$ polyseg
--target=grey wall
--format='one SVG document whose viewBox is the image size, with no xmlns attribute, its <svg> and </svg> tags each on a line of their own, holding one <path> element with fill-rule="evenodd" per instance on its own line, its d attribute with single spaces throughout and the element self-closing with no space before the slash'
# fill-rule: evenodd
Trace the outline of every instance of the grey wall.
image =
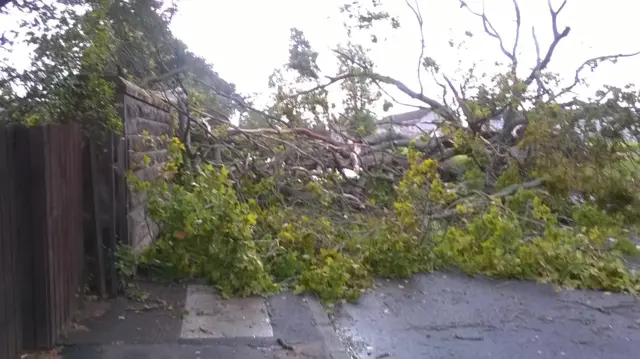
<svg viewBox="0 0 640 359">
<path fill-rule="evenodd" d="M 182 118 L 174 108 L 156 94 L 146 91 L 127 81 L 120 79 L 118 98 L 122 105 L 121 112 L 123 119 L 126 151 L 125 160 L 127 172 L 131 172 L 139 179 L 144 181 L 153 180 L 162 174 L 161 169 L 169 159 L 168 148 L 168 139 L 179 134 L 179 129 L 183 127 Z M 127 216 L 128 243 L 138 250 L 150 245 L 157 237 L 158 233 L 158 227 L 147 214 L 145 206 L 147 196 L 143 193 L 138 193 L 132 186 L 128 185 L 126 216 Z M 145 157 L 150 159 L 150 163 L 145 163 Z"/>
</svg>

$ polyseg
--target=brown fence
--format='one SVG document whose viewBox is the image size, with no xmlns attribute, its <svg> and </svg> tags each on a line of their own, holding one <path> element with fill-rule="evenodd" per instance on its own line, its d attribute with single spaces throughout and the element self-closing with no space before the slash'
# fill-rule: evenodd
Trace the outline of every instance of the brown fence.
<svg viewBox="0 0 640 359">
<path fill-rule="evenodd" d="M 82 198 L 83 177 L 82 158 L 82 136 L 80 127 L 73 125 L 49 125 L 39 127 L 27 128 L 20 126 L 0 127 L 0 334 L 0 358 L 15 358 L 22 347 L 26 349 L 52 347 L 71 315 L 77 291 L 84 273 L 83 203 Z"/>
<path fill-rule="evenodd" d="M 20 287 L 23 281 L 19 267 L 21 261 L 19 257 L 19 228 L 14 223 L 20 219 L 18 203 L 15 199 L 15 194 L 19 185 L 16 178 L 11 174 L 15 169 L 14 147 L 9 133 L 6 129 L 0 128 L 0 334 L 0 358 L 13 358 L 19 350 L 22 342 L 22 324 Z"/>
</svg>

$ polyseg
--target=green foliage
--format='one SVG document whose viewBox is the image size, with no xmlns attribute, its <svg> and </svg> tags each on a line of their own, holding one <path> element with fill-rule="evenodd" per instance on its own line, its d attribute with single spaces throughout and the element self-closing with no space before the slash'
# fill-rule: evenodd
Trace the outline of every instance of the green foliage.
<svg viewBox="0 0 640 359">
<path fill-rule="evenodd" d="M 418 236 L 402 232 L 402 227 L 396 223 L 392 222 L 388 222 L 379 227 L 380 229 L 372 234 L 368 241 L 363 243 L 364 253 L 364 262 L 370 270 L 372 274 L 384 277 L 408 277 L 416 273 L 423 272 L 428 272 L 434 269 L 434 265 L 432 256 L 429 250 L 430 248 L 425 242 L 424 238 L 419 238 Z"/>
<path fill-rule="evenodd" d="M 396 192 L 392 182 L 384 179 L 373 178 L 372 185 L 371 193 L 369 201 L 372 205 L 381 205 L 385 207 L 392 205 L 395 198 Z"/>
<path fill-rule="evenodd" d="M 491 206 L 488 212 L 462 227 L 449 229 L 437 245 L 435 252 L 444 265 L 457 267 L 469 274 L 482 273 L 493 277 L 538 280 L 575 288 L 638 292 L 640 288 L 640 279 L 628 270 L 622 257 L 615 251 L 602 251 L 602 245 L 605 240 L 604 232 L 595 228 L 579 230 L 557 226 L 553 215 L 537 196 L 533 198 L 533 219 L 540 221 L 541 234 L 526 238 L 525 234 L 528 224 L 514 213 L 499 206 Z M 601 215 L 599 219 L 608 222 L 612 220 Z"/>
<path fill-rule="evenodd" d="M 632 257 L 636 258 L 640 257 L 640 248 L 630 240 L 626 238 L 621 238 L 614 242 L 611 248 L 612 251 L 619 253 L 624 256 Z"/>
<path fill-rule="evenodd" d="M 275 193 L 273 179 L 252 180 L 244 177 L 241 186 L 234 186 L 226 169 L 206 165 L 193 174 L 183 174 L 180 182 L 159 182 L 140 184 L 139 188 L 149 193 L 149 212 L 162 229 L 162 238 L 139 257 L 139 263 L 154 275 L 173 279 L 202 278 L 217 286 L 225 296 L 270 293 L 284 288 L 314 293 L 327 303 L 343 300 L 355 300 L 371 285 L 373 277 L 408 277 L 417 273 L 452 267 L 469 274 L 482 274 L 492 277 L 537 280 L 568 287 L 640 292 L 640 279 L 626 268 L 623 256 L 636 254 L 635 248 L 622 238 L 623 215 L 610 215 L 595 204 L 573 207 L 571 217 L 576 226 L 563 225 L 548 198 L 533 190 L 520 190 L 501 201 L 489 201 L 485 207 L 456 205 L 463 220 L 448 223 L 425 218 L 425 206 L 459 203 L 460 198 L 441 181 L 437 172 L 438 162 L 423 159 L 418 151 L 411 145 L 406 154 L 411 166 L 394 191 L 382 190 L 385 196 L 374 202 L 385 212 L 384 217 L 363 213 L 348 213 L 349 220 L 331 215 L 332 200 L 317 182 L 312 186 L 317 192 L 316 202 L 308 202 L 304 208 L 288 205 Z M 620 239 L 612 246 L 606 246 L 610 237 Z M 178 141 L 171 152 L 184 151 Z"/>
<path fill-rule="evenodd" d="M 523 178 L 520 174 L 520 170 L 518 165 L 515 163 L 509 166 L 500 176 L 497 180 L 495 186 L 496 189 L 502 189 L 507 187 L 511 185 L 518 184 L 523 182 Z"/>
<path fill-rule="evenodd" d="M 372 89 L 373 81 L 367 77 L 357 76 L 353 76 L 344 80 L 340 86 L 344 94 L 344 98 L 342 102 L 345 109 L 336 124 L 347 133 L 356 137 L 369 135 L 375 132 L 377 119 L 375 114 L 372 110 L 373 105 L 377 103 L 382 96 L 381 91 Z M 373 64 L 369 57 L 368 51 L 361 46 L 350 43 L 346 47 L 338 49 L 341 59 L 340 72 L 358 74 L 360 70 L 354 66 L 354 63 L 372 66 Z"/>
<path fill-rule="evenodd" d="M 340 253 L 336 250 L 327 250 L 321 247 L 316 263 L 302 272 L 296 288 L 296 292 L 312 292 L 317 294 L 322 300 L 330 302 L 344 299 L 352 301 L 356 300 L 365 289 L 364 285 L 368 283 L 368 274 L 365 268 L 360 264 Z"/>
<path fill-rule="evenodd" d="M 14 18 L 24 18 L 0 37 L 0 46 L 11 51 L 19 39 L 32 48 L 30 63 L 13 65 L 10 61 L 0 61 L 0 90 L 6 96 L 0 96 L 0 108 L 7 110 L 0 119 L 32 125 L 51 122 L 82 122 L 86 130 L 94 135 L 106 128 L 120 132 L 122 126 L 118 114 L 113 77 L 117 75 L 155 90 L 164 90 L 177 87 L 185 89 L 187 93 L 196 92 L 204 95 L 197 108 L 230 116 L 235 110 L 235 105 L 222 96 L 234 95 L 235 87 L 221 79 L 206 61 L 190 52 L 184 43 L 174 37 L 168 27 L 176 9 L 175 4 L 165 7 L 164 2 L 156 0 L 81 0 L 63 0 L 59 1 L 41 1 L 15 2 L 10 14 L 0 14 L 0 23 L 9 23 Z M 180 68 L 189 69 L 179 72 L 182 76 L 180 83 L 172 82 L 174 76 L 160 80 L 154 80 L 161 75 Z"/>
<path fill-rule="evenodd" d="M 163 237 L 158 243 L 142 256 L 142 262 L 170 277 L 179 278 L 204 278 L 217 286 L 223 295 L 239 294 L 248 295 L 275 291 L 277 287 L 267 273 L 257 250 L 257 246 L 253 239 L 253 232 L 256 224 L 257 214 L 251 211 L 249 204 L 239 202 L 235 193 L 227 177 L 228 173 L 224 168 L 217 170 L 210 166 L 205 166 L 197 175 L 192 177 L 188 186 L 172 186 L 170 190 L 166 183 L 162 186 L 152 186 L 148 188 L 150 215 L 163 226 Z"/>
<path fill-rule="evenodd" d="M 121 127 L 115 103 L 115 89 L 113 84 L 103 78 L 113 54 L 114 33 L 108 22 L 108 6 L 106 1 L 96 1 L 90 3 L 86 12 L 81 12 L 75 7 L 63 2 L 29 8 L 32 13 L 34 23 L 24 22 L 17 33 L 22 33 L 26 38 L 26 42 L 35 47 L 31 57 L 31 63 L 27 70 L 19 71 L 4 62 L 0 69 L 0 86 L 6 89 L 9 95 L 0 99 L 0 108 L 9 108 L 7 121 L 22 122 L 31 125 L 53 122 L 79 121 L 85 125 L 85 129 L 90 132 L 99 131 L 106 127 L 118 131 Z M 22 95 L 18 94 L 18 87 L 28 88 L 27 94 Z"/>
<path fill-rule="evenodd" d="M 477 190 L 483 190 L 485 185 L 485 173 L 476 165 L 471 165 L 466 171 L 464 175 L 464 179 L 470 189 Z M 495 185 L 498 187 L 498 184 Z"/>
<path fill-rule="evenodd" d="M 637 150 L 628 139 L 603 136 L 592 129 L 598 126 L 603 127 L 623 127 L 616 118 L 622 114 L 608 112 L 619 104 L 610 103 L 602 108 L 594 108 L 590 106 L 580 111 L 563 111 L 552 105 L 538 106 L 531 114 L 532 120 L 527 129 L 526 137 L 522 146 L 536 146 L 536 156 L 526 165 L 531 167 L 530 175 L 548 178 L 548 188 L 554 196 L 565 198 L 571 193 L 580 193 L 609 213 L 623 214 L 630 223 L 636 221 L 636 214 L 640 207 L 638 200 L 638 171 L 640 163 Z M 605 123 L 597 124 L 584 120 L 586 130 L 576 129 L 574 123 L 584 116 L 591 118 L 598 115 L 611 116 L 612 120 Z M 632 91 L 627 96 L 636 96 Z"/>
<path fill-rule="evenodd" d="M 116 261 L 115 261 L 118 280 L 119 280 L 119 286 L 121 289 L 126 288 L 126 284 L 137 276 L 138 272 L 139 260 L 138 254 L 129 246 L 120 245 L 122 246 L 118 246 L 115 255 Z"/>
</svg>

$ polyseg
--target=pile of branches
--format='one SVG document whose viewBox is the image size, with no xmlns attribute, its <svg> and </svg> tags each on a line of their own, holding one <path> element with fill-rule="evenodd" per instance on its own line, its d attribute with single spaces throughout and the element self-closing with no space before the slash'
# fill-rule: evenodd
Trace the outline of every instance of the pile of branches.
<svg viewBox="0 0 640 359">
<path fill-rule="evenodd" d="M 377 134 L 358 138 L 324 129 L 297 128 L 281 124 L 269 128 L 245 129 L 232 125 L 228 119 L 221 119 L 211 116 L 198 117 L 184 116 L 187 122 L 183 142 L 187 144 L 186 162 L 191 166 L 208 163 L 229 168 L 231 177 L 239 187 L 243 178 L 274 180 L 281 195 L 294 203 L 305 203 L 316 195 L 305 186 L 311 182 L 319 183 L 326 194 L 340 202 L 344 210 L 362 210 L 367 208 L 373 183 L 384 181 L 395 187 L 410 166 L 405 150 L 409 147 L 419 150 L 422 154 L 422 160 L 432 159 L 440 162 L 439 171 L 440 177 L 452 184 L 456 184 L 460 178 L 460 170 L 456 163 L 456 155 L 473 155 L 470 151 L 456 144 L 452 135 L 443 135 L 441 131 L 444 121 L 435 122 L 433 131 L 416 135 L 414 131 L 403 131 L 402 127 L 416 127 L 415 121 L 393 122 L 390 130 Z M 503 166 L 508 163 L 508 156 L 524 163 L 527 159 L 521 155 L 517 145 L 522 141 L 523 125 L 516 131 L 511 131 L 505 136 L 499 131 L 488 129 L 474 135 L 486 143 L 486 154 L 493 155 L 495 151 L 506 152 L 506 156 L 501 154 Z M 519 188 L 534 188 L 542 185 L 542 180 L 535 178 L 495 193 L 488 185 L 486 189 L 490 196 L 501 198 L 512 194 Z M 259 112 L 264 117 L 275 122 L 277 118 L 246 105 L 249 111 Z M 433 208 L 432 212 L 444 217 L 443 208 Z M 455 207 L 453 203 L 447 213 L 451 214 Z M 473 133 L 473 129 L 464 129 L 465 132 Z M 187 114 L 182 105 L 182 115 Z"/>
</svg>

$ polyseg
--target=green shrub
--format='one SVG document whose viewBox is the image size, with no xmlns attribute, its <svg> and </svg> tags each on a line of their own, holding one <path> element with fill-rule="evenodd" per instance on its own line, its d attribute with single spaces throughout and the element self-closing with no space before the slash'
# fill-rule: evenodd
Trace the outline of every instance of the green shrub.
<svg viewBox="0 0 640 359">
<path fill-rule="evenodd" d="M 225 167 L 205 166 L 194 174 L 183 173 L 180 182 L 139 183 L 138 187 L 149 195 L 149 212 L 162 230 L 161 239 L 139 257 L 139 262 L 155 275 L 173 279 L 194 278 L 204 279 L 216 286 L 224 296 L 266 294 L 285 288 L 314 293 L 324 301 L 355 300 L 372 282 L 373 276 L 408 277 L 417 273 L 452 267 L 471 275 L 480 274 L 492 277 L 536 280 L 568 287 L 636 292 L 640 291 L 638 277 L 626 268 L 623 256 L 633 252 L 627 242 L 620 240 L 610 249 L 606 245 L 610 237 L 621 239 L 625 215 L 608 213 L 594 202 L 579 207 L 550 196 L 544 191 L 520 190 L 503 199 L 491 199 L 480 196 L 462 198 L 439 178 L 437 161 L 423 160 L 412 147 L 406 153 L 412 166 L 392 192 L 385 186 L 378 202 L 372 201 L 373 210 L 335 213 L 335 200 L 317 183 L 309 187 L 318 197 L 302 206 L 289 203 L 278 195 L 273 180 L 241 178 L 242 186 L 234 186 Z M 450 212 L 452 208 L 456 211 L 452 217 L 432 218 L 433 213 Z M 512 173 L 502 177 L 505 186 L 516 177 Z M 123 264 L 121 271 L 127 276 L 135 272 Z"/>
</svg>

